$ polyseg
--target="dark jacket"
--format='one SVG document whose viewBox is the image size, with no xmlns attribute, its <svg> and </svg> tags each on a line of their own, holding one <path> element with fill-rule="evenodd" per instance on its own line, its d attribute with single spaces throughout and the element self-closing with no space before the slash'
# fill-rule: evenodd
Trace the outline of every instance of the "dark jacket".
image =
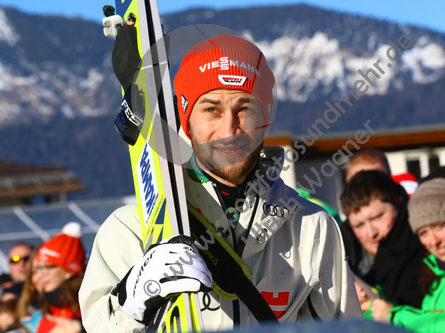
<svg viewBox="0 0 445 333">
<path fill-rule="evenodd" d="M 423 247 L 420 242 L 417 235 L 413 233 L 408 223 L 408 216 L 407 205 L 408 197 L 404 191 L 402 201 L 395 224 L 387 236 L 380 241 L 378 251 L 373 264 L 370 270 L 365 276 L 361 276 L 358 269 L 358 266 L 362 258 L 362 254 L 363 250 L 351 227 L 349 220 L 342 224 L 341 230 L 351 270 L 369 284 L 373 286 L 380 286 L 386 299 L 398 305 L 409 305 L 420 309 L 424 295 L 421 291 L 419 284 L 420 271 L 422 260 L 422 251 Z"/>
</svg>

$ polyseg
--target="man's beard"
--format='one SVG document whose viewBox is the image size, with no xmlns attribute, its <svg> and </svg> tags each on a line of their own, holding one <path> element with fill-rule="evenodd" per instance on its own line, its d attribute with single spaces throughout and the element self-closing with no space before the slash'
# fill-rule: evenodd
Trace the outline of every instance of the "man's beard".
<svg viewBox="0 0 445 333">
<path fill-rule="evenodd" d="M 199 144 L 194 136 L 191 134 L 192 147 L 195 152 L 199 165 L 203 170 L 227 181 L 233 182 L 248 174 L 254 167 L 257 162 L 263 146 L 262 136 L 255 142 L 245 133 L 229 138 L 208 142 L 210 143 Z M 214 146 L 218 144 L 240 144 L 240 141 L 244 143 L 244 147 L 250 147 L 245 150 L 243 155 L 233 158 L 223 158 L 220 156 L 214 157 Z"/>
</svg>

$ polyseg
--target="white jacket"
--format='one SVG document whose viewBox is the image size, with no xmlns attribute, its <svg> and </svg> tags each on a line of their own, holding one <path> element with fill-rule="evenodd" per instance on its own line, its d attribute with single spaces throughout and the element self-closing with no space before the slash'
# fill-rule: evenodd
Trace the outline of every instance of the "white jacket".
<svg viewBox="0 0 445 333">
<path fill-rule="evenodd" d="M 235 231 L 237 240 L 243 236 L 252 218 L 253 225 L 245 243 L 242 259 L 250 270 L 251 280 L 269 304 L 281 323 L 289 323 L 318 317 L 323 320 L 340 317 L 363 317 L 348 266 L 339 229 L 331 216 L 318 206 L 298 196 L 297 192 L 285 185 L 281 179 L 272 182 L 266 177 L 260 181 L 256 180 L 244 203 L 244 208 Z M 111 290 L 143 255 L 143 248 L 136 206 L 125 206 L 115 211 L 104 223 L 97 234 L 79 295 L 83 324 L 88 332 L 130 332 L 143 330 L 143 326 L 124 313 L 119 305 L 115 296 L 110 295 Z M 185 182 L 188 201 L 219 229 L 228 230 L 226 240 L 233 248 L 232 231 L 225 218 L 215 190 L 210 182 L 202 184 L 191 179 L 185 171 Z M 200 298 L 204 327 L 208 331 L 233 329 L 233 302 L 222 298 L 212 290 L 209 294 L 200 293 Z M 257 321 L 244 304 L 240 302 L 240 325 L 258 325 Z M 266 171 L 271 164 L 271 155 L 282 156 L 282 149 L 265 147 L 263 161 Z M 275 180 L 280 170 L 275 169 Z"/>
</svg>

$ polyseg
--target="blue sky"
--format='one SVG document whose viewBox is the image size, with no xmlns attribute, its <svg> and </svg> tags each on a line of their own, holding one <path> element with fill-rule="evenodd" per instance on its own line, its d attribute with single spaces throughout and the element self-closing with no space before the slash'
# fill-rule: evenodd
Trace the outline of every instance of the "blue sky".
<svg viewBox="0 0 445 333">
<path fill-rule="evenodd" d="M 302 2 L 324 8 L 385 19 L 401 23 L 407 23 L 430 28 L 445 33 L 445 21 L 442 17 L 445 13 L 445 0 L 439 0 L 335 0 L 308 0 L 304 1 L 288 0 L 225 0 L 216 5 L 209 5 L 210 0 L 158 0 L 159 11 L 163 14 L 178 11 L 193 7 L 228 8 L 285 4 L 293 4 Z M 79 0 L 75 1 L 69 0 L 0 0 L 0 5 L 8 5 L 30 13 L 51 14 L 77 16 L 101 22 L 103 5 L 113 4 L 115 0 Z"/>
</svg>

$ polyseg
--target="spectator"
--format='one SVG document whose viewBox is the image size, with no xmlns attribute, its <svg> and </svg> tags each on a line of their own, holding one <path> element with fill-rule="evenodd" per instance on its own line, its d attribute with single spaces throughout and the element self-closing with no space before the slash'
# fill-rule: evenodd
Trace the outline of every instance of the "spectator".
<svg viewBox="0 0 445 333">
<path fill-rule="evenodd" d="M 80 312 L 78 300 L 78 293 L 83 276 L 84 265 L 85 261 L 85 251 L 80 239 L 81 234 L 80 225 L 72 221 L 66 225 L 61 232 L 41 245 L 37 253 L 36 258 L 37 262 L 34 268 L 34 274 L 38 280 L 42 287 L 44 301 L 41 307 L 44 316 L 38 324 L 37 333 L 45 333 L 54 330 L 72 333 L 82 332 L 82 327 L 80 317 Z"/>
<path fill-rule="evenodd" d="M 410 305 L 414 307 L 420 307 L 423 298 L 423 294 L 418 286 L 419 272 L 422 257 L 421 252 L 422 247 L 418 239 L 410 230 L 406 206 L 408 198 L 403 188 L 391 180 L 389 176 L 379 171 L 360 171 L 345 185 L 341 198 L 341 206 L 348 219 L 342 226 L 342 232 L 351 270 L 369 284 L 373 286 L 378 286 L 388 300 L 397 304 Z M 370 300 L 358 294 L 364 311 L 369 310 Z M 371 312 L 367 311 L 364 316 L 369 317 Z"/>
<path fill-rule="evenodd" d="M 17 243 L 10 250 L 8 255 L 9 261 L 10 277 L 14 283 L 22 283 L 25 281 L 28 268 L 28 263 L 30 255 L 32 251 L 32 247 L 28 244 L 24 243 Z"/>
<path fill-rule="evenodd" d="M 13 298 L 18 298 L 22 290 L 23 284 L 26 278 L 27 270 L 28 272 L 29 267 L 28 263 L 32 248 L 29 244 L 23 243 L 16 243 L 10 250 L 8 255 L 9 263 L 9 268 L 10 272 L 9 274 L 12 284 L 8 286 L 3 289 L 2 297 L 2 301 Z"/>
<path fill-rule="evenodd" d="M 385 155 L 382 151 L 375 149 L 365 149 L 357 152 L 352 156 L 348 165 L 345 171 L 345 181 L 347 182 L 356 174 L 361 171 L 368 170 L 378 170 L 390 176 L 393 180 L 395 182 L 403 186 L 409 197 L 410 197 L 417 187 L 418 185 L 416 177 L 408 172 L 395 175 L 391 175 L 390 167 L 387 159 Z"/>
<path fill-rule="evenodd" d="M 422 287 L 426 293 L 420 310 L 407 306 L 396 306 L 383 300 L 376 300 L 371 308 L 373 318 L 377 321 L 394 324 L 419 333 L 442 332 L 445 326 L 445 204 L 445 178 L 435 178 L 421 184 L 414 193 L 408 204 L 409 218 L 409 223 L 413 231 L 419 238 L 426 251 L 427 256 L 424 260 L 420 282 Z"/>
<path fill-rule="evenodd" d="M 377 170 L 382 172 L 390 176 L 391 174 L 390 168 L 386 157 L 382 151 L 375 149 L 365 149 L 357 152 L 352 156 L 348 165 L 345 170 L 345 181 L 348 182 L 351 180 L 354 175 L 361 171 L 368 170 Z"/>
</svg>

